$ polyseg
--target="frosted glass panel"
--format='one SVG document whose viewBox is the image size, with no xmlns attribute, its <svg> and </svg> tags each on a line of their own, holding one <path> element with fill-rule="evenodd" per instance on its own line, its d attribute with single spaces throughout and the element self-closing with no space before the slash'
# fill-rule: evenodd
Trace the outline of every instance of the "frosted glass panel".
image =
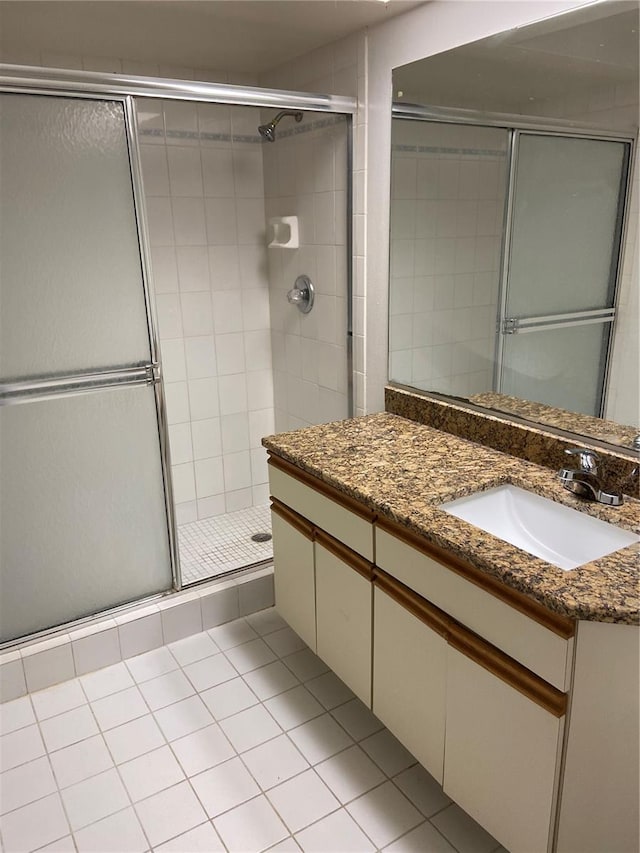
<svg viewBox="0 0 640 853">
<path fill-rule="evenodd" d="M 594 324 L 560 329 L 547 329 L 530 333 L 505 336 L 502 393 L 580 413 L 599 416 L 600 399 L 608 338 L 610 329 L 609 324 Z"/>
<path fill-rule="evenodd" d="M 0 97 L 0 313 L 0 376 L 3 380 L 107 369 L 114 366 L 147 364 L 150 354 L 123 106 L 120 102 L 3 93 Z"/>
<path fill-rule="evenodd" d="M 7 640 L 171 588 L 172 583 L 153 388 L 131 387 L 0 408 L 0 640 Z"/>
<path fill-rule="evenodd" d="M 617 247 L 616 228 L 621 182 L 625 159 L 625 143 L 549 136 L 521 135 L 518 158 L 506 317 L 539 316 L 605 307 L 613 305 L 612 253 Z"/>
</svg>

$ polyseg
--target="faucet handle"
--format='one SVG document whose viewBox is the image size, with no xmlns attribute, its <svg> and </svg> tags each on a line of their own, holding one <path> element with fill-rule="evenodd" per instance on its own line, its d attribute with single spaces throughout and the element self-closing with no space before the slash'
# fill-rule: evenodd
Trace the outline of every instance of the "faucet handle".
<svg viewBox="0 0 640 853">
<path fill-rule="evenodd" d="M 598 454 L 592 450 L 584 448 L 566 448 L 564 451 L 566 455 L 578 457 L 578 463 L 580 467 L 580 470 L 589 472 L 593 474 L 597 474 L 598 466 L 600 460 Z"/>
</svg>

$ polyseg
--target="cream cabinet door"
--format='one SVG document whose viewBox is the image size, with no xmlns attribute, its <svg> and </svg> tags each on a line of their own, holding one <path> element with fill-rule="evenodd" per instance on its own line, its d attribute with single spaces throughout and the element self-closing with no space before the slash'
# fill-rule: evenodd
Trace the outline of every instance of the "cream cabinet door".
<svg viewBox="0 0 640 853">
<path fill-rule="evenodd" d="M 277 611 L 312 650 L 316 651 L 316 634 L 314 548 L 311 525 L 306 525 L 302 519 L 291 518 L 287 521 L 284 515 L 287 511 L 272 507 L 272 533 L 273 537 L 275 602 Z"/>
<path fill-rule="evenodd" d="M 445 732 L 447 642 L 443 637 L 377 585 L 374 595 L 373 712 L 433 776 L 442 784 Z"/>
<path fill-rule="evenodd" d="M 559 756 L 564 718 L 556 716 L 450 645 L 448 649 L 444 791 L 513 853 L 543 853 L 549 849 L 555 809 Z"/>
<path fill-rule="evenodd" d="M 334 540 L 335 549 L 329 550 L 330 538 L 319 532 L 315 544 L 316 576 L 317 654 L 351 689 L 370 709 L 371 703 L 372 581 L 364 575 L 366 568 L 363 561 Z M 339 549 L 343 552 L 339 557 L 335 552 Z"/>
</svg>

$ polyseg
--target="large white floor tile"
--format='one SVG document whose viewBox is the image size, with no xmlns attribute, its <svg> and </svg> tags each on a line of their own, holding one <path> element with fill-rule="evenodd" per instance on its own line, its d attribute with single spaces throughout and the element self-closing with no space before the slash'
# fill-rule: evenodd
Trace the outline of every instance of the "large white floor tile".
<svg viewBox="0 0 640 853">
<path fill-rule="evenodd" d="M 353 741 L 328 713 L 322 716 L 315 718 L 304 724 L 289 731 L 289 735 L 298 748 L 312 765 L 317 764 L 349 746 L 353 745 Z"/>
<path fill-rule="evenodd" d="M 292 833 L 296 832 L 339 808 L 340 804 L 314 770 L 310 769 L 270 790 L 267 794 L 269 799 Z"/>
<path fill-rule="evenodd" d="M 382 848 L 424 821 L 424 818 L 391 782 L 387 782 L 349 804 L 346 808 L 352 816 L 378 848 Z"/>
<path fill-rule="evenodd" d="M 391 777 L 415 764 L 416 760 L 387 729 L 383 730 L 361 741 L 360 745 L 382 770 Z"/>
<path fill-rule="evenodd" d="M 257 853 L 271 847 L 280 840 L 285 838 L 289 834 L 282 822 L 264 796 L 260 796 L 238 807 L 214 820 L 214 825 L 225 844 L 229 853 Z"/>
<path fill-rule="evenodd" d="M 266 790 L 275 786 L 300 773 L 309 767 L 308 763 L 285 734 L 244 753 L 242 759 L 262 789 Z"/>
<path fill-rule="evenodd" d="M 456 853 L 455 849 L 449 843 L 430 822 L 426 821 L 383 849 L 391 853 Z"/>
<path fill-rule="evenodd" d="M 99 729 L 88 705 L 84 705 L 77 708 L 41 722 L 40 726 L 47 750 L 51 752 L 82 740 L 98 733 Z"/>
<path fill-rule="evenodd" d="M 171 747 L 178 759 L 187 776 L 193 776 L 228 760 L 236 755 L 235 751 L 218 725 L 214 724 L 172 742 Z"/>
<path fill-rule="evenodd" d="M 139 818 L 152 847 L 177 836 L 194 827 L 206 821 L 207 817 L 191 788 L 187 782 L 183 782 L 136 804 L 135 808 Z"/>
<path fill-rule="evenodd" d="M 431 821 L 436 827 L 460 853 L 489 853 L 498 847 L 499 843 L 474 820 L 456 804 L 452 804 L 432 817 Z"/>
<path fill-rule="evenodd" d="M 383 723 L 357 698 L 355 698 L 335 708 L 331 712 L 334 717 L 350 735 L 354 740 L 359 741 L 375 733 L 383 728 Z"/>
<path fill-rule="evenodd" d="M 46 757 L 42 757 L 0 774 L 0 814 L 4 814 L 48 795 L 56 792 L 57 788 L 54 777 Z"/>
<path fill-rule="evenodd" d="M 343 804 L 347 803 L 380 784 L 387 779 L 381 771 L 357 745 L 339 753 L 316 766 L 317 772 L 331 790 Z"/>
<path fill-rule="evenodd" d="M 296 840 L 305 853 L 371 853 L 375 851 L 375 847 L 351 817 L 344 809 L 340 809 L 296 834 Z"/>
<path fill-rule="evenodd" d="M 260 793 L 260 789 L 245 767 L 240 759 L 236 757 L 225 763 L 212 768 L 192 778 L 191 783 L 200 801 L 203 805 L 208 815 L 212 818 L 252 798 Z"/>
<path fill-rule="evenodd" d="M 105 771 L 113 767 L 113 761 L 101 735 L 96 735 L 80 742 L 51 753 L 50 758 L 59 787 L 64 788 Z"/>
<path fill-rule="evenodd" d="M 219 648 L 206 631 L 202 632 L 172 643 L 169 647 L 171 652 L 181 666 L 189 664 L 211 656 L 219 652 Z"/>
<path fill-rule="evenodd" d="M 139 684 L 139 688 L 145 700 L 152 711 L 162 708 L 186 698 L 194 693 L 193 687 L 182 671 L 177 670 Z"/>
<path fill-rule="evenodd" d="M 61 793 L 70 824 L 74 831 L 97 821 L 130 805 L 129 799 L 116 770 L 112 769 L 102 774 L 95 776 L 64 789 Z"/>
<path fill-rule="evenodd" d="M 314 654 L 311 650 L 307 648 L 287 656 L 282 661 L 288 666 L 300 681 L 305 682 L 327 672 L 328 668 L 321 659 Z"/>
<path fill-rule="evenodd" d="M 182 769 L 168 746 L 165 746 L 134 759 L 119 766 L 119 772 L 132 801 L 136 802 L 180 782 L 185 778 Z"/>
<path fill-rule="evenodd" d="M 91 706 L 101 730 L 106 731 L 149 713 L 149 709 L 137 687 L 132 687 L 92 702 Z"/>
<path fill-rule="evenodd" d="M 36 719 L 29 695 L 4 703 L 0 704 L 0 735 L 5 735 L 19 729 L 35 723 Z"/>
<path fill-rule="evenodd" d="M 283 665 L 279 660 L 245 674 L 244 679 L 256 695 L 263 701 L 288 690 L 298 685 L 298 680 L 287 667 Z"/>
<path fill-rule="evenodd" d="M 444 792 L 440 785 L 421 765 L 417 764 L 394 777 L 394 782 L 421 812 L 427 817 L 431 817 L 452 802 Z"/>
<path fill-rule="evenodd" d="M 208 633 L 220 649 L 225 650 L 232 648 L 236 646 L 256 639 L 258 635 L 248 623 L 243 619 L 239 619 L 216 627 L 209 630 Z"/>
<path fill-rule="evenodd" d="M 61 839 L 69 833 L 69 827 L 59 795 L 56 793 L 14 811 L 3 817 L 2 824 L 2 835 L 4 850 L 8 853 L 18 853 L 18 851 L 33 851 L 57 839 Z"/>
<path fill-rule="evenodd" d="M 226 853 L 224 845 L 210 822 L 207 822 L 155 848 L 155 853 L 200 853 Z"/>
<path fill-rule="evenodd" d="M 307 690 L 304 686 L 299 686 L 264 702 L 265 706 L 284 730 L 289 730 L 325 713 L 325 709 L 320 704 Z"/>
<path fill-rule="evenodd" d="M 76 832 L 75 836 L 78 853 L 104 853 L 110 851 L 121 853 L 144 853 L 148 848 L 148 843 L 142 829 L 139 821 L 133 809 L 129 807 L 119 812 L 102 819 Z"/>
<path fill-rule="evenodd" d="M 263 636 L 288 626 L 284 619 L 278 613 L 274 606 L 246 616 L 246 620 L 257 633 Z"/>
<path fill-rule="evenodd" d="M 276 660 L 276 655 L 262 639 L 256 639 L 247 643 L 230 648 L 226 652 L 226 656 L 240 674 L 244 674 L 273 661 Z"/>
<path fill-rule="evenodd" d="M 73 680 L 30 694 L 37 718 L 41 721 L 81 706 L 88 702 L 78 680 Z"/>
<path fill-rule="evenodd" d="M 286 626 L 271 633 L 265 634 L 264 639 L 267 644 L 279 658 L 307 648 L 304 642 L 290 627 Z"/>
<path fill-rule="evenodd" d="M 217 654 L 205 659 L 195 662 L 184 667 L 184 671 L 191 682 L 198 691 L 202 691 L 237 677 L 238 673 L 223 654 Z"/>
<path fill-rule="evenodd" d="M 89 700 L 93 701 L 133 686 L 134 682 L 124 662 L 120 662 L 113 665 L 82 676 L 80 679 L 82 686 Z"/>
<path fill-rule="evenodd" d="M 72 836 L 68 835 L 49 843 L 46 846 L 38 848 L 38 853 L 76 853 L 76 847 Z"/>
<path fill-rule="evenodd" d="M 126 665 L 136 682 L 140 683 L 162 675 L 178 668 L 178 663 L 166 647 L 162 647 L 129 659 L 126 661 Z"/>
<path fill-rule="evenodd" d="M 211 715 L 199 696 L 195 695 L 156 711 L 154 715 L 167 740 L 171 741 L 211 724 L 213 720 Z"/>
<path fill-rule="evenodd" d="M 332 672 L 328 672 L 306 682 L 305 686 L 318 700 L 328 711 L 335 708 L 354 698 L 353 692 Z"/>
<path fill-rule="evenodd" d="M 104 732 L 104 737 L 110 751 L 116 763 L 119 764 L 162 746 L 165 740 L 152 714 L 147 714 Z"/>
<path fill-rule="evenodd" d="M 220 726 L 233 745 L 237 752 L 243 752 L 256 746 L 280 734 L 282 730 L 262 705 L 258 705 L 241 712 L 220 722 Z"/>
<path fill-rule="evenodd" d="M 201 697 L 213 715 L 216 720 L 221 720 L 258 703 L 257 697 L 240 676 L 224 683 L 211 688 L 201 693 Z"/>
<path fill-rule="evenodd" d="M 30 725 L 0 737 L 0 766 L 3 770 L 7 770 L 30 761 L 45 754 L 45 747 L 37 725 Z"/>
</svg>

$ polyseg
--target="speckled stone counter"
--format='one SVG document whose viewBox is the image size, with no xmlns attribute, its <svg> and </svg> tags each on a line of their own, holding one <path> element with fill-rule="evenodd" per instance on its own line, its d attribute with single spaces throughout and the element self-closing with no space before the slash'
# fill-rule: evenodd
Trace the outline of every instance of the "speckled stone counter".
<svg viewBox="0 0 640 853">
<path fill-rule="evenodd" d="M 576 619 L 640 624 L 640 547 L 638 543 L 570 571 L 563 571 L 439 509 L 440 503 L 506 483 L 517 485 L 640 534 L 640 502 L 628 498 L 621 508 L 611 508 L 578 499 L 563 488 L 549 469 L 387 412 L 267 437 L 262 442 L 267 449 L 364 504 L 377 513 L 395 521 L 537 601 L 550 610 Z"/>
</svg>

